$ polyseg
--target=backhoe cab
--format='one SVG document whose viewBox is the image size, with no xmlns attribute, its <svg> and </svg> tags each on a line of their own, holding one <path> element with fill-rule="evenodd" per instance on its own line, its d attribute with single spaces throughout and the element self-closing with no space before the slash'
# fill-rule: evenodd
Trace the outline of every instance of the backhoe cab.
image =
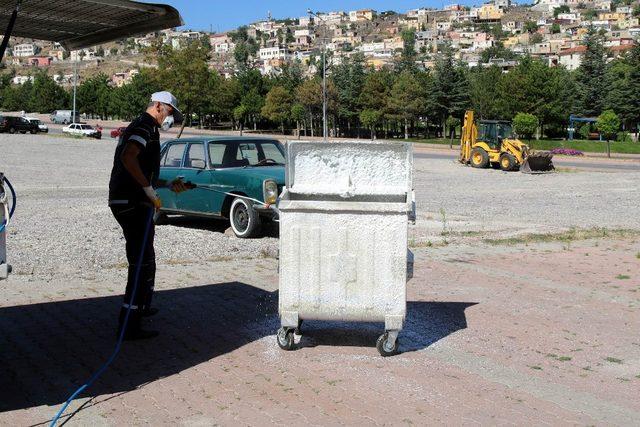
<svg viewBox="0 0 640 427">
<path fill-rule="evenodd" d="M 519 170 L 526 173 L 543 172 L 554 170 L 551 153 L 544 151 L 535 151 L 530 149 L 528 145 L 513 136 L 511 123 L 507 121 L 493 120 L 482 120 L 476 125 L 473 111 L 466 111 L 462 132 L 459 162 L 477 168 L 485 168 L 492 166 L 507 171 Z"/>
</svg>

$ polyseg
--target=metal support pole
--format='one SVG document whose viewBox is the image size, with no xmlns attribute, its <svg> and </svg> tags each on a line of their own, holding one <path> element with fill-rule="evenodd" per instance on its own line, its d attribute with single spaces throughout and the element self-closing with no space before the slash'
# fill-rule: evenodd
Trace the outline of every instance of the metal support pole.
<svg viewBox="0 0 640 427">
<path fill-rule="evenodd" d="M 2 229 L 0 232 L 0 280 L 7 278 L 10 271 L 10 268 L 7 262 L 6 245 L 6 228 L 2 227 Z M 4 185 L 4 176 L 0 171 L 0 225 L 4 224 L 9 219 L 5 217 L 6 207 L 4 206 L 8 203 Z"/>
<path fill-rule="evenodd" d="M 326 74 L 327 70 L 326 63 L 327 50 L 326 46 L 327 40 L 327 26 L 325 21 L 324 26 L 323 52 L 323 138 L 324 142 L 327 142 L 328 134 L 327 109 L 327 83 Z"/>
<path fill-rule="evenodd" d="M 327 25 L 326 20 L 322 18 L 316 13 L 308 9 L 307 12 L 310 16 L 314 16 L 323 22 L 323 35 L 324 33 L 323 42 L 323 89 L 322 87 L 323 92 L 322 96 L 323 102 L 323 141 L 327 143 L 328 137 L 328 132 L 327 109 L 328 100 L 327 93 L 327 80 L 326 76 L 327 70 L 326 58 L 327 54 Z"/>
<path fill-rule="evenodd" d="M 11 16 L 1 44 L 0 45 L 0 63 L 4 56 L 10 38 L 13 31 L 13 28 L 15 24 L 19 10 L 21 2 L 21 0 L 18 0 Z"/>
<path fill-rule="evenodd" d="M 74 76 L 73 97 L 73 109 L 72 114 L 71 123 L 76 123 L 76 95 L 77 91 L 78 63 L 78 59 L 76 55 L 76 59 L 74 63 Z"/>
</svg>

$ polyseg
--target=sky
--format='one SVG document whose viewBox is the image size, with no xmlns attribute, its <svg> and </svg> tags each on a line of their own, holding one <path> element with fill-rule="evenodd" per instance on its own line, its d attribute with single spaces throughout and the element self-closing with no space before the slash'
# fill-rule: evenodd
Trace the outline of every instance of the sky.
<svg viewBox="0 0 640 427">
<path fill-rule="evenodd" d="M 310 8 L 315 11 L 350 10 L 370 8 L 379 11 L 393 10 L 401 12 L 422 7 L 438 8 L 446 4 L 456 3 L 463 4 L 481 4 L 485 1 L 462 0 L 456 1 L 432 0 L 428 1 L 410 0 L 311 0 L 304 1 L 296 0 L 198 0 L 153 0 L 152 2 L 170 4 L 178 9 L 186 22 L 185 29 L 214 31 L 223 32 L 266 18 L 269 10 L 274 19 L 288 18 L 295 18 L 306 15 L 306 9 Z"/>
</svg>

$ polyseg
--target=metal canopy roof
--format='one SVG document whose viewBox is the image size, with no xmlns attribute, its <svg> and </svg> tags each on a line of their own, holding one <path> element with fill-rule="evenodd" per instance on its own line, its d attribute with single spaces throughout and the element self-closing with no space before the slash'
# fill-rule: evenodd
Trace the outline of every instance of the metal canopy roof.
<svg viewBox="0 0 640 427">
<path fill-rule="evenodd" d="M 68 50 L 74 50 L 131 36 L 185 25 L 177 9 L 167 5 L 143 3 L 125 0 L 22 0 L 12 35 L 14 36 L 59 42 Z M 16 5 L 17 0 L 0 0 L 0 32 L 7 28 L 11 15 Z"/>
</svg>

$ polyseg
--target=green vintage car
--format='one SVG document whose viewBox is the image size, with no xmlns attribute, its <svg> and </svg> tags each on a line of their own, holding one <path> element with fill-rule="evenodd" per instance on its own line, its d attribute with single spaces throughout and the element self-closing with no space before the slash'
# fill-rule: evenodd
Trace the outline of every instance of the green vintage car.
<svg viewBox="0 0 640 427">
<path fill-rule="evenodd" d="M 160 179 L 171 181 L 178 177 L 199 187 L 180 194 L 176 194 L 167 189 L 159 189 L 158 193 L 163 202 L 163 207 L 160 212 L 160 220 L 171 214 L 229 219 L 235 235 L 241 238 L 249 238 L 259 234 L 262 222 L 274 219 L 274 211 L 268 208 L 265 203 L 274 204 L 284 185 L 284 173 L 285 155 L 283 146 L 278 140 L 258 138 L 226 137 L 199 137 L 166 141 L 162 148 L 161 157 Z M 256 200 L 253 201 L 237 196 L 246 196 Z"/>
</svg>

